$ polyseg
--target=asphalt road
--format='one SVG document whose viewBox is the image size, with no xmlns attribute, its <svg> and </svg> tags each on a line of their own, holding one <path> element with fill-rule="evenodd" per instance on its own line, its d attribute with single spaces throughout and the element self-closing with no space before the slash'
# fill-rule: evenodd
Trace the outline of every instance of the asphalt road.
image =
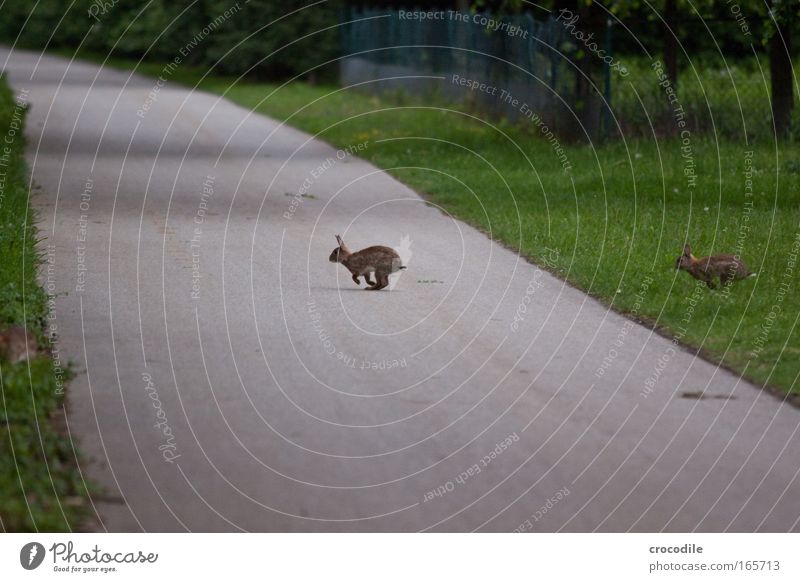
<svg viewBox="0 0 800 582">
<path fill-rule="evenodd" d="M 2 49 L 0 55 L 15 90 L 29 92 L 28 157 L 36 185 L 43 250 L 51 252 L 50 281 L 58 292 L 55 312 L 60 354 L 73 360 L 79 373 L 68 391 L 68 428 L 84 452 L 81 471 L 104 488 L 93 500 L 97 529 L 113 531 L 474 531 L 797 531 L 800 527 L 798 431 L 800 411 L 620 316 L 423 201 L 414 192 L 361 160 L 213 95 L 52 57 Z M 353 249 L 380 243 L 399 249 L 407 266 L 390 291 L 365 293 L 354 285 L 344 268 L 327 262 L 338 232 Z M 684 397 L 700 390 L 706 399 Z"/>
</svg>

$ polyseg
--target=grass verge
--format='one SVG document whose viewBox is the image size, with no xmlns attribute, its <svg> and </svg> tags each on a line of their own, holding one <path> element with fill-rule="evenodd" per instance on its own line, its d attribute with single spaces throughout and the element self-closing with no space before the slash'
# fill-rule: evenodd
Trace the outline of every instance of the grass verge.
<svg viewBox="0 0 800 582">
<path fill-rule="evenodd" d="M 41 355 L 28 361 L 12 364 L 0 361 L 0 526 L 5 531 L 39 531 L 56 532 L 73 530 L 85 518 L 87 493 L 75 465 L 75 452 L 71 442 L 62 430 L 64 385 L 69 375 L 51 356 Z M 4 78 L 0 76 L 0 256 L 2 260 L 0 271 L 0 329 L 12 325 L 25 325 L 37 335 L 40 346 L 48 346 L 48 297 L 37 281 L 37 269 L 43 259 L 37 252 L 34 216 L 29 205 L 28 181 L 24 155 L 23 127 L 26 108 L 22 100 L 15 100 Z"/>
<path fill-rule="evenodd" d="M 314 87 L 299 83 L 277 86 L 204 75 L 202 70 L 182 67 L 166 79 L 220 94 L 248 108 L 289 123 L 339 147 L 370 141 L 361 155 L 450 212 L 539 264 L 554 262 L 550 248 L 559 250 L 555 273 L 619 311 L 624 312 L 759 384 L 795 398 L 799 396 L 800 350 L 800 295 L 797 291 L 800 242 L 800 168 L 797 144 L 769 142 L 764 136 L 756 143 L 721 141 L 690 134 L 669 140 L 639 139 L 595 145 L 560 144 L 544 138 L 541 128 L 532 123 L 485 122 L 458 108 L 442 109 L 330 87 Z M 729 290 L 712 292 L 698 288 L 688 275 L 674 270 L 675 261 L 687 239 L 698 256 L 725 252 L 740 254 L 759 277 L 739 282 Z M 155 76 L 163 73 L 162 65 L 115 60 L 106 64 Z"/>
</svg>

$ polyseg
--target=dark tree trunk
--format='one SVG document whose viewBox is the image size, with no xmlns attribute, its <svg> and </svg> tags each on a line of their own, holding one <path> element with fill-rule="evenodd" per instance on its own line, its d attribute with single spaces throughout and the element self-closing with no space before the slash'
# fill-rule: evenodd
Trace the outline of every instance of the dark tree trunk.
<svg viewBox="0 0 800 582">
<path fill-rule="evenodd" d="M 598 65 L 598 60 L 596 54 L 592 54 L 585 46 L 578 46 L 583 55 L 575 60 L 579 71 L 576 75 L 576 86 L 574 107 L 584 128 L 582 131 L 588 131 L 591 139 L 598 128 L 598 102 L 601 95 L 593 88 L 600 79 L 597 74 L 601 69 Z M 602 47 L 605 22 L 605 14 L 595 5 L 578 0 L 577 13 L 579 17 L 580 28 L 585 35 L 592 35 L 592 41 Z M 580 134 L 576 137 L 583 138 Z"/>
<path fill-rule="evenodd" d="M 794 103 L 791 51 L 791 44 L 790 25 L 778 23 L 777 29 L 769 41 L 769 51 L 771 82 L 772 110 L 776 131 L 779 136 L 784 137 L 788 135 L 790 130 L 791 115 Z"/>
<path fill-rule="evenodd" d="M 666 0 L 665 4 L 664 17 L 665 22 L 663 42 L 664 42 L 664 58 L 665 70 L 671 83 L 675 87 L 677 86 L 678 68 L 678 52 L 677 27 L 677 9 L 676 0 Z"/>
</svg>

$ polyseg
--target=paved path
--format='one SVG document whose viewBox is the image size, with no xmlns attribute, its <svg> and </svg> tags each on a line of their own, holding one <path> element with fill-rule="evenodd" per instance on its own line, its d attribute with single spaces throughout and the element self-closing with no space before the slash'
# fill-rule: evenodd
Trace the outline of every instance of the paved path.
<svg viewBox="0 0 800 582">
<path fill-rule="evenodd" d="M 16 91 L 29 90 L 28 148 L 45 245 L 52 244 L 61 353 L 76 362 L 79 373 L 69 392 L 69 428 L 88 456 L 81 469 L 106 489 L 95 501 L 99 528 L 117 531 L 249 530 L 272 531 L 496 530 L 573 531 L 783 531 L 800 529 L 798 430 L 800 412 L 621 317 L 421 201 L 415 193 L 368 164 L 217 97 L 167 85 L 145 111 L 154 81 L 57 58 L 1 49 L 0 55 Z M 384 243 L 402 250 L 409 267 L 391 292 L 369 293 L 357 290 L 344 269 L 326 262 L 338 232 L 355 248 Z M 681 393 L 702 391 L 723 398 L 687 399 Z M 519 305 L 528 307 L 523 321 L 512 327 Z M 310 196 L 293 198 L 306 179 Z M 658 378 L 648 395 L 645 386 L 650 376 Z M 596 370 L 613 353 L 604 375 Z"/>
</svg>

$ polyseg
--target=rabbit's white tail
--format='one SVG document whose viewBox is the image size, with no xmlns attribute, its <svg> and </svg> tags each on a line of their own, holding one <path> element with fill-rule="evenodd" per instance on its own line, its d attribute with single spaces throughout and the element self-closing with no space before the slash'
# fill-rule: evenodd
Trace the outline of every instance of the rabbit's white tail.
<svg viewBox="0 0 800 582">
<path fill-rule="evenodd" d="M 756 277 L 758 273 L 752 272 L 745 277 L 747 278 Z"/>
</svg>

